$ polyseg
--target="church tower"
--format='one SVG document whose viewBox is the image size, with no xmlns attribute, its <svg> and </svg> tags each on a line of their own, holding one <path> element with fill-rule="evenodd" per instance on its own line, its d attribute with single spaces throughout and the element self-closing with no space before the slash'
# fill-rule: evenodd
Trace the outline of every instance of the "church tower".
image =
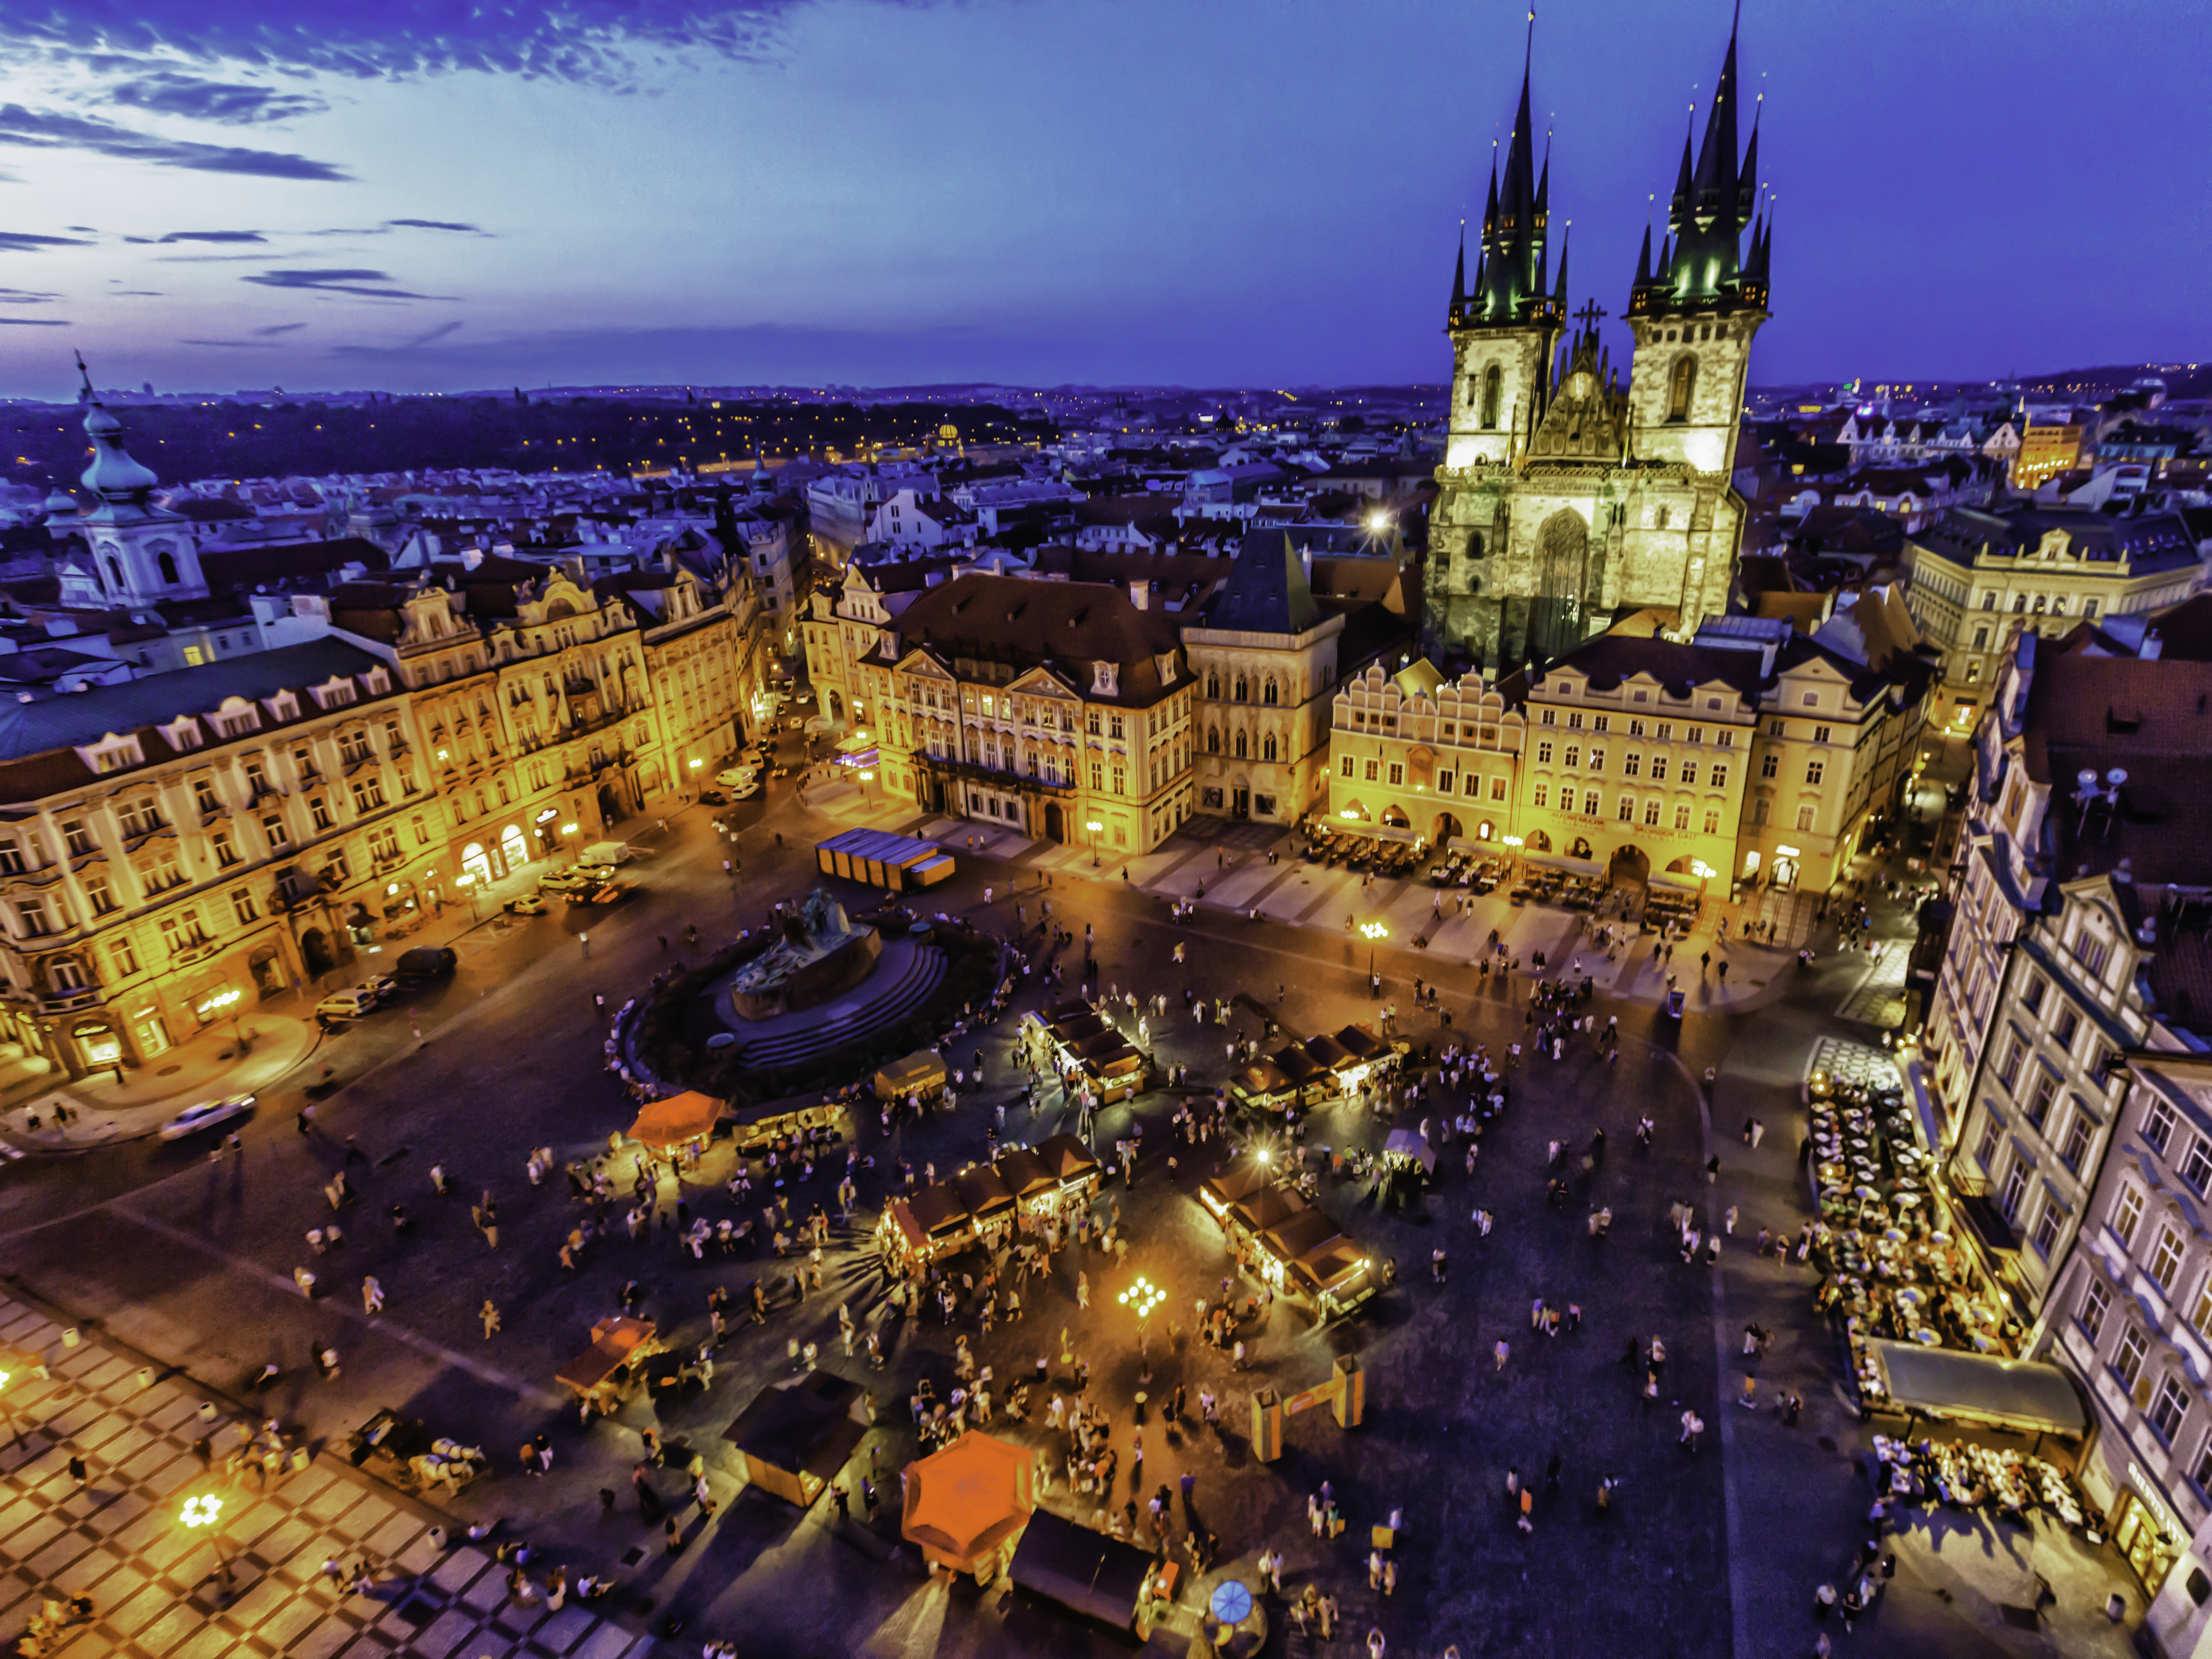
<svg viewBox="0 0 2212 1659">
<path fill-rule="evenodd" d="M 1535 172 L 1528 64 L 1524 63 L 1524 77 L 1501 184 L 1494 152 L 1473 289 L 1466 287 L 1464 234 L 1446 323 L 1455 362 L 1455 384 L 1449 419 L 1448 467 L 1509 465 L 1516 459 L 1543 416 L 1553 349 L 1565 326 L 1564 289 L 1553 293 L 1546 277 L 1548 222 L 1548 155 L 1540 178 Z"/>
<path fill-rule="evenodd" d="M 1752 340 L 1766 318 L 1771 219 L 1763 223 L 1756 212 L 1758 132 L 1756 111 L 1748 149 L 1739 164 L 1737 42 L 1733 26 L 1720 77 L 1695 161 L 1686 132 L 1668 216 L 1668 230 L 1655 266 L 1647 231 L 1626 317 L 1635 346 L 1630 386 L 1631 452 L 1640 460 L 1679 463 L 1699 473 L 1728 476 L 1733 470 Z"/>
<path fill-rule="evenodd" d="M 80 482 L 95 498 L 76 521 L 89 544 L 96 574 L 107 602 L 119 606 L 206 598 L 208 590 L 200 568 L 195 522 L 152 501 L 158 477 L 131 456 L 124 447 L 122 423 L 99 402 L 81 356 L 77 364 L 85 379 L 81 395 L 88 410 L 82 424 L 94 453 Z"/>
</svg>

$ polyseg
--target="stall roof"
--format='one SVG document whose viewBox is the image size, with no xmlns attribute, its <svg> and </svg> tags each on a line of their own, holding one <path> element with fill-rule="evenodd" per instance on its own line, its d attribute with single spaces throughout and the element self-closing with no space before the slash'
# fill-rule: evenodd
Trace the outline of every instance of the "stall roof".
<svg viewBox="0 0 2212 1659">
<path fill-rule="evenodd" d="M 1079 1042 L 1066 1044 L 1086 1066 L 1098 1066 L 1110 1064 L 1135 1051 L 1118 1031 L 1107 1028 Z"/>
<path fill-rule="evenodd" d="M 817 1368 L 792 1384 L 764 1388 L 725 1430 L 720 1437 L 746 1455 L 794 1474 L 804 1473 L 826 1481 L 839 1470 L 866 1432 L 859 1418 L 866 1393 L 860 1385 Z"/>
<path fill-rule="evenodd" d="M 913 1089 L 941 1087 L 948 1079 L 944 1060 L 933 1052 L 923 1049 L 880 1068 L 874 1076 L 878 1091 L 901 1094 Z"/>
<path fill-rule="evenodd" d="M 966 1224 L 972 1218 L 953 1188 L 941 1182 L 920 1190 L 906 1201 L 916 1222 L 927 1236 L 934 1237 Z"/>
<path fill-rule="evenodd" d="M 1342 1028 L 1335 1036 L 1335 1041 L 1357 1059 L 1363 1061 L 1371 1061 L 1386 1057 L 1393 1052 L 1395 1045 L 1358 1024 L 1353 1024 Z"/>
<path fill-rule="evenodd" d="M 1047 1006 L 1038 1011 L 1040 1016 L 1048 1024 L 1095 1011 L 1085 999 L 1079 996 L 1063 1000 Z"/>
<path fill-rule="evenodd" d="M 1018 1198 L 1025 1197 L 1056 1184 L 1056 1178 L 1048 1166 L 1035 1152 L 1024 1148 L 1013 1148 L 1001 1154 L 994 1166 L 1000 1178 Z"/>
<path fill-rule="evenodd" d="M 1055 1178 L 1064 1182 L 1096 1174 L 1100 1167 L 1097 1160 L 1080 1139 L 1072 1134 L 1061 1133 L 1050 1137 L 1036 1149 L 1039 1156 L 1054 1172 Z"/>
<path fill-rule="evenodd" d="M 1325 1034 L 1305 1039 L 1303 1046 L 1309 1057 L 1317 1065 L 1333 1073 L 1346 1069 L 1360 1063 L 1358 1058 L 1337 1040 Z"/>
<path fill-rule="evenodd" d="M 1076 1048 L 1115 1029 L 1102 1016 L 1087 1009 L 1081 1012 L 1052 1022 L 1048 1029 L 1054 1041 L 1066 1047 Z"/>
<path fill-rule="evenodd" d="M 615 1316 L 602 1320 L 592 1328 L 591 1345 L 582 1353 L 559 1369 L 556 1380 L 580 1391 L 596 1388 L 631 1359 L 641 1347 L 650 1351 L 657 1330 L 653 1322 L 625 1316 Z"/>
<path fill-rule="evenodd" d="M 1269 1231 L 1310 1206 L 1304 1198 L 1293 1187 L 1278 1186 L 1265 1188 L 1231 1206 L 1231 1214 L 1247 1231 L 1256 1233 Z"/>
<path fill-rule="evenodd" d="M 1336 1224 L 1322 1210 L 1308 1208 L 1291 1216 L 1284 1222 L 1261 1234 L 1261 1241 L 1276 1257 L 1285 1263 L 1294 1261 L 1340 1236 Z"/>
<path fill-rule="evenodd" d="M 1872 1338 L 1867 1346 L 1879 1365 L 1892 1401 L 1899 1407 L 1950 1419 L 1965 1419 L 2008 1428 L 2078 1437 L 2086 1432 L 2087 1419 L 2079 1394 L 2063 1370 L 2046 1363 L 2003 1359 L 1963 1351 Z"/>
<path fill-rule="evenodd" d="M 1232 1079 L 1235 1087 L 1247 1094 L 1271 1095 L 1295 1088 L 1292 1079 L 1271 1060 L 1260 1060 L 1241 1069 Z"/>
<path fill-rule="evenodd" d="M 1425 1170 L 1433 1171 L 1437 1160 L 1435 1151 L 1418 1129 L 1396 1128 L 1390 1131 L 1386 1139 L 1384 1150 L 1387 1154 L 1398 1154 L 1417 1160 Z"/>
<path fill-rule="evenodd" d="M 1117 1628 L 1133 1628 L 1153 1564 L 1150 1553 L 1040 1508 L 1031 1516 L 1010 1566 L 1011 1577 L 1018 1589 L 1054 1601 L 1075 1613 Z"/>
<path fill-rule="evenodd" d="M 1277 1176 L 1273 1170 L 1255 1159 L 1201 1182 L 1200 1186 L 1224 1206 L 1235 1205 L 1273 1184 Z"/>
<path fill-rule="evenodd" d="M 979 1221 L 987 1220 L 1014 1206 L 1014 1195 L 1007 1185 L 989 1165 L 980 1165 L 955 1174 L 949 1183 L 967 1212 Z"/>
<path fill-rule="evenodd" d="M 1328 1075 L 1327 1068 L 1311 1057 L 1302 1045 L 1294 1042 L 1276 1052 L 1272 1058 L 1274 1064 L 1296 1085 L 1301 1086 L 1318 1080 Z"/>
<path fill-rule="evenodd" d="M 1368 1270 L 1370 1259 L 1361 1247 L 1347 1238 L 1338 1237 L 1288 1264 L 1287 1272 L 1302 1283 L 1311 1294 L 1334 1290 Z"/>
</svg>

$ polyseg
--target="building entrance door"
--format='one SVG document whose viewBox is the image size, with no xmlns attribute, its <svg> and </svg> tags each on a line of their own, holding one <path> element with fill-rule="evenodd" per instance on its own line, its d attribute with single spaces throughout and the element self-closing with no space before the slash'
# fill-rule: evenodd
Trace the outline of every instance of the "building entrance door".
<svg viewBox="0 0 2212 1659">
<path fill-rule="evenodd" d="M 1234 817 L 1239 819 L 1249 818 L 1250 808 L 1250 792 L 1249 788 L 1237 787 L 1232 790 L 1232 812 Z"/>
</svg>

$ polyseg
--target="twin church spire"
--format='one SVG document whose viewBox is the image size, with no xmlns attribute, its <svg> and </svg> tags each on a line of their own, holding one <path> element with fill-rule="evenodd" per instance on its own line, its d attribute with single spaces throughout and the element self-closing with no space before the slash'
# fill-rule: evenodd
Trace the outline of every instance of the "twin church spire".
<svg viewBox="0 0 2212 1659">
<path fill-rule="evenodd" d="M 1627 315 L 1709 314 L 1765 307 L 1771 243 L 1771 208 L 1759 210 L 1758 186 L 1758 114 L 1755 107 L 1749 143 L 1738 160 L 1737 29 L 1734 23 L 1702 143 L 1694 149 L 1686 132 L 1665 238 L 1655 264 L 1647 226 Z M 1467 279 L 1464 226 L 1448 319 L 1450 329 L 1545 322 L 1563 325 L 1567 305 L 1564 245 L 1556 282 L 1547 279 L 1548 149 L 1539 172 L 1534 147 L 1529 62 L 1524 59 L 1523 82 L 1501 179 L 1494 154 L 1473 285 Z"/>
</svg>

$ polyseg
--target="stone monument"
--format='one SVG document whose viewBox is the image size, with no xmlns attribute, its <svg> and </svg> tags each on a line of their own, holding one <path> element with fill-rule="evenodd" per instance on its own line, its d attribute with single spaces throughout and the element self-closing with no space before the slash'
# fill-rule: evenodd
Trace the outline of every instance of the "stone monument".
<svg viewBox="0 0 2212 1659">
<path fill-rule="evenodd" d="M 859 984 L 872 971 L 882 946 L 875 927 L 851 924 L 842 905 L 826 890 L 817 887 L 801 902 L 775 907 L 783 937 L 735 975 L 731 986 L 732 1010 L 745 1019 L 762 1020 L 815 1006 Z"/>
</svg>

